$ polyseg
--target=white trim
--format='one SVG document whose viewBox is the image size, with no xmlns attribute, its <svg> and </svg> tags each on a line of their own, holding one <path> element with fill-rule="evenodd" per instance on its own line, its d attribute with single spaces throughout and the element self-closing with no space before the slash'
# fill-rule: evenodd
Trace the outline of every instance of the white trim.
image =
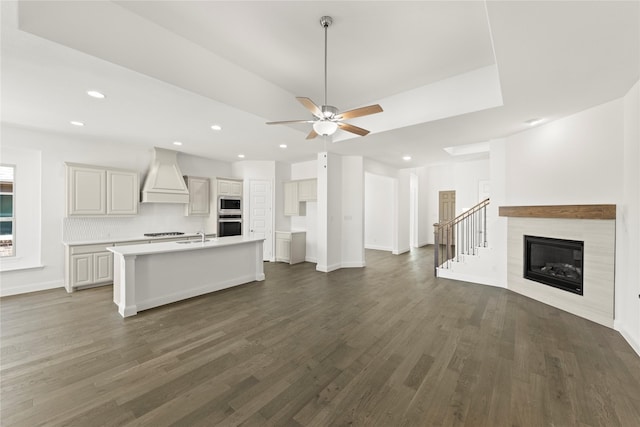
<svg viewBox="0 0 640 427">
<path fill-rule="evenodd" d="M 327 273 L 341 268 L 341 264 L 337 263 L 335 264 L 329 265 L 331 266 L 317 264 L 316 266 L 316 270 L 318 271 Z"/>
<path fill-rule="evenodd" d="M 317 263 L 317 258 L 315 257 L 305 257 L 305 262 L 316 263 Z"/>
<path fill-rule="evenodd" d="M 5 272 L 25 270 L 34 269 L 41 269 L 46 266 L 40 264 L 34 265 L 20 265 L 20 262 L 18 260 L 23 259 L 22 258 L 14 258 L 10 260 L 5 258 L 1 264 L 0 262 L 0 272 Z M 5 265 L 7 264 L 18 264 L 16 265 Z"/>
<path fill-rule="evenodd" d="M 55 281 L 32 284 L 4 289 L 0 289 L 0 297 L 15 295 L 53 289 L 60 288 L 64 288 L 64 281 L 60 280 L 61 281 Z"/>
<path fill-rule="evenodd" d="M 379 250 L 384 251 L 392 252 L 393 250 L 394 249 L 390 246 L 384 246 L 367 244 L 365 245 L 365 249 Z"/>
<path fill-rule="evenodd" d="M 410 250 L 410 248 L 406 248 L 402 249 L 394 250 L 392 252 L 393 255 L 398 255 L 409 252 Z"/>
<path fill-rule="evenodd" d="M 363 261 L 357 261 L 355 262 L 343 262 L 341 266 L 343 267 L 341 268 L 360 268 L 365 267 L 365 262 Z"/>
<path fill-rule="evenodd" d="M 614 329 L 619 332 L 622 336 L 629 344 L 636 353 L 640 356 L 640 342 L 636 341 L 636 340 L 626 329 L 623 323 L 618 320 L 614 320 Z"/>
<path fill-rule="evenodd" d="M 437 268 L 437 278 L 444 278 L 478 284 L 492 286 L 502 288 L 504 287 L 497 284 L 495 278 L 486 277 L 457 273 L 451 270 L 447 269 Z"/>
</svg>

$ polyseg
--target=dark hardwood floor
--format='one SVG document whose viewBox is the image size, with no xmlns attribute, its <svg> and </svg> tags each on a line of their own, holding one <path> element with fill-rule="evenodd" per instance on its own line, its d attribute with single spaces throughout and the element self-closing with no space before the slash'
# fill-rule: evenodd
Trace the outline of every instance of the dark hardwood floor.
<svg viewBox="0 0 640 427">
<path fill-rule="evenodd" d="M 266 280 L 155 309 L 122 320 L 112 302 L 111 286 L 68 294 L 61 289 L 1 299 L 1 426 L 74 425 L 225 426 L 229 425 L 320 426 L 356 425 L 363 426 L 640 426 L 640 359 L 617 332 L 503 289 L 433 278 L 432 248 L 422 248 L 400 256 L 367 250 L 367 268 L 345 269 L 327 274 L 315 272 L 315 264 L 265 264 Z"/>
</svg>

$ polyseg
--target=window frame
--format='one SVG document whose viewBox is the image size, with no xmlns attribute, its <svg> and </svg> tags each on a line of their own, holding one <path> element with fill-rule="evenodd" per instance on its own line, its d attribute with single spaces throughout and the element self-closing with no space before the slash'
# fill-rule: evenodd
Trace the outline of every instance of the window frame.
<svg viewBox="0 0 640 427">
<path fill-rule="evenodd" d="M 16 224 L 16 172 L 17 168 L 15 164 L 10 164 L 0 163 L 0 167 L 5 167 L 12 168 L 13 172 L 12 183 L 12 193 L 5 193 L 0 191 L 0 194 L 4 195 L 9 194 L 12 196 L 12 213 L 11 217 L 4 217 L 0 216 L 0 222 L 12 222 L 12 253 L 9 255 L 3 255 L 0 251 L 0 258 L 4 259 L 8 259 L 15 258 L 17 253 L 16 245 L 17 241 L 16 234 L 17 229 Z"/>
</svg>

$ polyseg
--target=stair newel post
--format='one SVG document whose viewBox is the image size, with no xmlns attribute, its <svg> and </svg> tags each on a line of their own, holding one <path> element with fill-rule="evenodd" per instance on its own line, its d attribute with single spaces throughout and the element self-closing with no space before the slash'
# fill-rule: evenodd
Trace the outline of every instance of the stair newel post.
<svg viewBox="0 0 640 427">
<path fill-rule="evenodd" d="M 437 276 L 438 259 L 439 247 L 439 237 L 438 239 L 439 229 L 438 224 L 434 224 L 434 276 Z"/>
</svg>

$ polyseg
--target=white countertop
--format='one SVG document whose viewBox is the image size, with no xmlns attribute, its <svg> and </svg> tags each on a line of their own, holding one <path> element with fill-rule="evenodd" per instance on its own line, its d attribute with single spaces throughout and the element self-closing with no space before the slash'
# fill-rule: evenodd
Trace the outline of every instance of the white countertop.
<svg viewBox="0 0 640 427">
<path fill-rule="evenodd" d="M 187 239 L 200 236 L 196 233 L 186 233 L 182 235 L 158 236 L 153 237 L 141 235 L 118 237 L 108 237 L 92 239 L 69 241 L 63 241 L 63 244 L 67 246 L 78 245 L 105 244 L 121 242 L 144 241 L 150 241 L 168 239 Z M 215 235 L 215 233 L 209 233 L 207 236 Z"/>
<path fill-rule="evenodd" d="M 118 246 L 107 248 L 107 250 L 119 255 L 143 255 L 165 253 L 190 251 L 197 250 L 237 245 L 241 244 L 252 243 L 265 240 L 261 238 L 238 236 L 228 236 L 230 237 L 211 238 L 204 243 L 196 240 L 189 243 L 182 244 L 177 242 L 169 242 L 151 243 L 123 246 Z"/>
</svg>

